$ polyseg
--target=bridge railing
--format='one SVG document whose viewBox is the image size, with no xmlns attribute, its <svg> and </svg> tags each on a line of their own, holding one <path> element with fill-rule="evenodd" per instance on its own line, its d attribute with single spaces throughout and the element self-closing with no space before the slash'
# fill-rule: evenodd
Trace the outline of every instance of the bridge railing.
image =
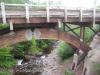
<svg viewBox="0 0 100 75">
<path fill-rule="evenodd" d="M 11 18 L 18 17 L 26 18 L 26 22 L 30 23 L 28 22 L 31 22 L 28 20 L 32 17 L 45 17 L 48 23 L 49 21 L 50 23 L 50 18 L 53 17 L 57 17 L 59 18 L 57 19 L 62 18 L 67 22 L 68 22 L 68 17 L 69 19 L 74 18 L 78 18 L 77 21 L 82 22 L 84 22 L 85 19 L 91 21 L 91 22 L 95 22 L 96 20 L 95 21 L 96 17 L 98 22 L 98 19 L 100 22 L 100 19 L 97 18 L 100 18 L 100 9 L 96 8 L 87 9 L 81 8 L 66 8 L 62 6 L 51 6 L 47 4 L 48 5 L 41 5 L 25 4 L 6 4 L 2 2 L 0 6 L 0 13 L 1 11 L 0 16 L 1 19 L 2 17 L 2 22 L 5 23 L 7 23 L 7 18 Z"/>
</svg>

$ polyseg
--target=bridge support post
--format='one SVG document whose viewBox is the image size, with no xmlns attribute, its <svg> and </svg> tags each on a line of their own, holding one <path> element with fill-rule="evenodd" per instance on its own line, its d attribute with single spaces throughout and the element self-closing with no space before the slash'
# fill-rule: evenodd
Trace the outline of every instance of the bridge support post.
<svg viewBox="0 0 100 75">
<path fill-rule="evenodd" d="M 85 27 L 84 26 L 80 26 L 80 41 L 83 42 L 84 41 L 84 37 Z"/>
<path fill-rule="evenodd" d="M 83 56 L 84 52 L 82 50 L 78 49 L 78 53 L 76 50 L 76 54 L 75 52 L 73 59 L 72 70 L 75 70 L 80 63 L 82 58 L 83 58 Z M 80 41 L 83 42 L 84 42 L 84 35 L 85 27 L 81 25 L 80 28 Z M 80 43 L 80 48 L 82 46 Z"/>
<path fill-rule="evenodd" d="M 63 31 L 65 31 L 65 23 L 63 23 Z"/>
<path fill-rule="evenodd" d="M 2 20 L 3 24 L 6 24 L 6 15 L 5 10 L 5 6 L 3 2 L 1 2 L 1 8 Z"/>
</svg>

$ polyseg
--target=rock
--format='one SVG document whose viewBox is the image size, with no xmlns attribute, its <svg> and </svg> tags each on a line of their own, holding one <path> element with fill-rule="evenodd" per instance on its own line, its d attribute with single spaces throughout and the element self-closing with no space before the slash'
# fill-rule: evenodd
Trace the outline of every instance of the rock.
<svg viewBox="0 0 100 75">
<path fill-rule="evenodd" d="M 15 74 L 13 75 L 16 75 L 16 73 L 25 73 L 25 75 L 36 75 L 40 75 L 40 74 L 43 70 L 43 63 L 41 59 L 42 58 L 37 58 L 33 59 L 32 57 L 30 58 L 29 56 L 30 60 L 27 64 L 24 64 L 16 67 Z M 30 73 L 31 74 L 29 74 L 29 73 Z"/>
</svg>

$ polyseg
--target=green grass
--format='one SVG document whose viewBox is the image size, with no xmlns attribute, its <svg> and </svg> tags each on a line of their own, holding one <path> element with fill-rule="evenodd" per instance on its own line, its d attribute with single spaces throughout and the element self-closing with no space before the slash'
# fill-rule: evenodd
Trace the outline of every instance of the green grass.
<svg viewBox="0 0 100 75">
<path fill-rule="evenodd" d="M 0 31 L 2 29 L 9 28 L 9 25 L 0 23 Z"/>
<path fill-rule="evenodd" d="M 11 50 L 11 48 L 9 47 L 5 48 L 0 48 L 0 68 L 6 69 L 13 68 L 11 67 L 15 66 L 16 62 L 12 56 L 10 52 Z"/>
<path fill-rule="evenodd" d="M 94 63 L 96 72 L 96 75 L 100 75 L 100 64 L 98 63 Z"/>
<path fill-rule="evenodd" d="M 5 48 L 0 48 L 0 57 L 9 56 L 11 56 L 10 52 L 11 50 L 11 48 L 9 47 Z"/>
<path fill-rule="evenodd" d="M 58 52 L 61 59 L 64 60 L 68 59 L 69 58 L 74 54 L 74 50 L 72 49 L 70 45 L 64 42 L 61 42 L 61 43 L 58 49 L 60 51 Z"/>
<path fill-rule="evenodd" d="M 13 68 L 16 64 L 16 60 L 12 57 L 0 57 L 0 68 L 4 69 L 8 69 Z"/>
<path fill-rule="evenodd" d="M 66 69 L 64 75 L 74 75 L 71 71 L 67 70 Z"/>
<path fill-rule="evenodd" d="M 9 71 L 5 70 L 4 71 L 0 71 L 0 75 L 12 75 Z"/>
</svg>

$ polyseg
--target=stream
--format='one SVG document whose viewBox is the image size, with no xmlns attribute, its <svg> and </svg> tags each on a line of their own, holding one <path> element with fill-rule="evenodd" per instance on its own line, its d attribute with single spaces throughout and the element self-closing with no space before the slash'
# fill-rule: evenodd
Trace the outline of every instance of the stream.
<svg viewBox="0 0 100 75">
<path fill-rule="evenodd" d="M 22 60 L 19 60 L 18 63 L 17 67 L 16 67 L 14 75 L 64 75 L 64 72 L 66 68 L 66 64 L 62 63 L 61 63 L 59 55 L 58 57 L 58 52 L 59 42 L 55 43 L 55 44 L 53 48 L 53 51 L 52 49 L 50 54 L 43 55 L 40 57 L 33 57 L 35 56 L 30 57 L 30 58 L 29 62 L 25 63 L 22 63 Z"/>
</svg>

